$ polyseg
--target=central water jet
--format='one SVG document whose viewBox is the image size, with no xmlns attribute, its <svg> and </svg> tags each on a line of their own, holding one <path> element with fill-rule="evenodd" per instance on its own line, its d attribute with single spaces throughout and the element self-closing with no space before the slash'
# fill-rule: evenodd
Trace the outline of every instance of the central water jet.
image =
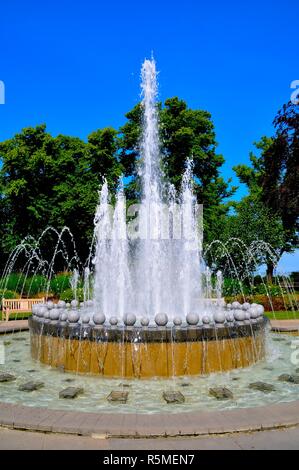
<svg viewBox="0 0 299 470">
<path fill-rule="evenodd" d="M 197 207 L 192 191 L 192 165 L 190 161 L 186 162 L 186 171 L 183 177 L 181 193 L 177 195 L 174 187 L 165 181 L 160 153 L 159 128 L 158 124 L 156 67 L 154 60 L 145 60 L 142 69 L 142 102 L 143 116 L 142 137 L 140 145 L 139 174 L 139 181 L 141 189 L 141 204 L 133 208 L 137 218 L 130 224 L 126 224 L 126 203 L 122 185 L 118 191 L 114 215 L 110 209 L 107 182 L 103 185 L 96 217 L 96 227 L 97 247 L 94 261 L 95 269 L 94 299 L 96 309 L 104 313 L 106 317 L 116 316 L 121 320 L 123 316 L 132 313 L 139 319 L 146 316 L 152 323 L 156 314 L 164 313 L 171 319 L 178 317 L 183 318 L 192 311 L 203 312 L 201 284 L 201 246 L 202 234 L 196 211 Z"/>
</svg>

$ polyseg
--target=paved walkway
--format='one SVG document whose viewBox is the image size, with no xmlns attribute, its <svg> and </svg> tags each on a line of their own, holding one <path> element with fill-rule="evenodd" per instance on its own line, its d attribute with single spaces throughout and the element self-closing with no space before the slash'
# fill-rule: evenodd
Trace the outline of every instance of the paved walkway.
<svg viewBox="0 0 299 470">
<path fill-rule="evenodd" d="M 0 334 L 15 332 L 28 330 L 29 328 L 28 324 L 28 320 L 13 320 L 8 322 L 4 321 L 0 321 Z"/>
<path fill-rule="evenodd" d="M 183 438 L 131 439 L 103 439 L 95 437 L 88 437 L 52 434 L 37 433 L 4 429 L 0 429 L 0 450 L 73 450 L 136 450 L 140 449 L 149 451 L 154 450 L 193 450 L 239 450 L 243 449 L 286 450 L 299 450 L 299 427 L 284 429 L 251 433 L 241 433 L 233 435 L 200 437 L 192 438 Z"/>
<path fill-rule="evenodd" d="M 272 331 L 283 332 L 294 332 L 298 331 L 299 333 L 299 319 L 291 319 L 289 320 L 271 320 L 271 327 Z"/>
<path fill-rule="evenodd" d="M 254 408 L 248 408 L 219 411 L 167 414 L 155 414 L 151 415 L 143 414 L 90 413 L 56 410 L 4 403 L 0 403 L 0 425 L 19 430 L 25 430 L 89 436 L 96 435 L 103 437 L 121 437 L 125 438 L 132 437 L 161 437 L 194 436 L 240 432 L 249 432 L 299 426 L 299 400 L 294 402 L 277 404 Z"/>
</svg>

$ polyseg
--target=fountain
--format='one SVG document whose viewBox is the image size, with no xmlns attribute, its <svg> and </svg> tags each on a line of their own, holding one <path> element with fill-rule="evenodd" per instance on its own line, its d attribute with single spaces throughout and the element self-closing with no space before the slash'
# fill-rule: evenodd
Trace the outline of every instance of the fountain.
<svg viewBox="0 0 299 470">
<path fill-rule="evenodd" d="M 221 297 L 222 273 L 218 272 L 214 299 L 212 295 L 211 273 L 204 265 L 202 257 L 202 230 L 200 214 L 192 188 L 192 161 L 187 161 L 180 194 L 165 179 L 161 165 L 158 119 L 156 102 L 157 94 L 156 68 L 154 60 L 146 60 L 142 66 L 143 126 L 142 140 L 140 146 L 139 177 L 141 188 L 141 203 L 126 210 L 126 201 L 123 185 L 120 180 L 114 207 L 110 204 L 109 190 L 106 180 L 102 186 L 95 218 L 95 231 L 96 247 L 93 263 L 93 298 L 80 304 L 76 298 L 78 272 L 74 273 L 72 280 L 74 299 L 69 305 L 61 301 L 57 305 L 50 303 L 34 306 L 30 324 L 32 357 L 46 364 L 66 370 L 112 377 L 130 377 L 139 378 L 196 375 L 248 366 L 264 357 L 265 352 L 264 337 L 265 322 L 263 306 L 236 302 L 227 306 Z M 91 273 L 87 267 L 85 273 L 88 286 Z"/>
</svg>

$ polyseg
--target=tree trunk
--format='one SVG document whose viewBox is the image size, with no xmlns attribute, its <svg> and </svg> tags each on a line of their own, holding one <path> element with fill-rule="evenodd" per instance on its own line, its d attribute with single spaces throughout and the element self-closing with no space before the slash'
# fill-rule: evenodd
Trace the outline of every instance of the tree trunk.
<svg viewBox="0 0 299 470">
<path fill-rule="evenodd" d="M 267 269 L 266 273 L 267 281 L 268 284 L 273 284 L 273 279 L 274 267 L 273 263 L 269 262 L 268 264 L 267 262 Z"/>
</svg>

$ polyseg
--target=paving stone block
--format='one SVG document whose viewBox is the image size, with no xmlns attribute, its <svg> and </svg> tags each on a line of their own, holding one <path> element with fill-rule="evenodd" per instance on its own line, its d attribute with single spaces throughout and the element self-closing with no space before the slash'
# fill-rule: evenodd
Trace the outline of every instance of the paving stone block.
<svg viewBox="0 0 299 470">
<path fill-rule="evenodd" d="M 79 395 L 84 393 L 84 389 L 79 387 L 67 387 L 67 388 L 62 390 L 59 394 L 59 398 L 64 399 L 73 399 L 78 397 Z"/>
<path fill-rule="evenodd" d="M 181 392 L 177 391 L 165 391 L 167 392 L 163 392 L 163 397 L 165 401 L 169 404 L 181 404 L 185 402 L 185 398 L 183 394 Z"/>
<path fill-rule="evenodd" d="M 128 397 L 128 392 L 118 391 L 113 391 L 108 395 L 107 400 L 110 402 L 114 402 L 126 404 Z"/>
</svg>

